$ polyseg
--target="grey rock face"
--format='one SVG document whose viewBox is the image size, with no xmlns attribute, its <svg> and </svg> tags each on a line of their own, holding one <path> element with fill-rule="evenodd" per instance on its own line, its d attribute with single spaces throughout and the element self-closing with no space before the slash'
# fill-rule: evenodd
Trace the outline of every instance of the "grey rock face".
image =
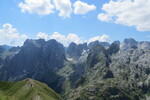
<svg viewBox="0 0 150 100">
<path fill-rule="evenodd" d="M 107 50 L 108 54 L 111 55 L 117 53 L 120 49 L 120 42 L 118 41 L 114 41 L 116 42 L 113 42 Z"/>
<path fill-rule="evenodd" d="M 87 43 L 81 44 L 78 45 L 72 42 L 67 48 L 66 52 L 69 58 L 74 58 L 72 59 L 77 60 L 81 57 L 79 56 L 82 56 L 83 51 L 86 50 L 87 50 Z"/>
<path fill-rule="evenodd" d="M 11 52 L 15 52 L 8 56 L 2 61 L 5 61 L 4 66 L 0 70 L 0 80 L 4 80 L 11 81 L 21 80 L 28 77 L 36 79 L 42 82 L 46 83 L 52 88 L 58 92 L 61 92 L 65 100 L 144 100 L 150 96 L 148 96 L 150 89 L 150 42 L 138 42 L 133 39 L 129 38 L 124 40 L 123 43 L 116 41 L 109 45 L 109 43 L 101 43 L 97 41 L 90 43 L 89 45 L 85 44 L 79 44 L 71 43 L 68 48 L 65 49 L 63 45 L 54 40 L 46 41 L 42 39 L 36 40 L 27 40 L 21 48 L 13 48 L 7 51 Z M 67 60 L 67 57 L 72 58 L 76 61 Z M 6 51 L 0 50 L 4 53 Z"/>
<path fill-rule="evenodd" d="M 64 65 L 64 63 L 66 59 L 65 54 L 65 50 L 62 44 L 59 43 L 55 40 L 51 40 L 47 41 L 40 39 L 38 40 L 26 40 L 24 44 L 21 48 L 19 52 L 17 54 L 5 61 L 4 67 L 0 70 L 0 80 L 11 81 L 13 81 L 23 79 L 28 77 L 29 78 L 33 78 L 41 81 L 46 83 L 51 86 L 56 85 L 59 77 L 56 74 L 56 70 L 57 72 L 59 68 L 60 70 Z"/>
<path fill-rule="evenodd" d="M 138 46 L 138 42 L 131 38 L 127 38 L 129 39 L 125 39 L 121 45 L 120 48 L 123 50 L 132 49 L 136 49 Z"/>
<path fill-rule="evenodd" d="M 12 46 L 2 45 L 0 46 L 0 68 L 2 68 L 5 63 L 5 60 L 7 60 L 8 57 L 11 57 L 16 54 L 16 52 L 19 50 L 19 47 L 11 47 Z M 17 50 L 16 48 L 18 48 Z M 15 48 L 15 49 L 14 49 Z"/>
<path fill-rule="evenodd" d="M 147 41 L 143 42 L 139 42 L 138 44 L 138 48 L 141 49 L 145 50 L 150 49 L 150 42 L 145 42 Z"/>
<path fill-rule="evenodd" d="M 103 42 L 96 41 L 89 43 L 88 47 L 89 49 L 95 46 L 100 44 L 101 45 L 105 48 L 107 48 L 111 45 L 107 42 Z"/>
<path fill-rule="evenodd" d="M 149 61 L 150 59 L 150 55 L 149 42 L 138 42 L 133 39 L 125 39 L 123 43 L 119 44 L 121 43 L 119 41 L 112 43 L 108 49 L 103 48 L 99 49 L 100 48 L 97 44 L 94 49 L 94 45 L 89 51 L 87 59 L 87 66 L 83 76 L 77 84 L 77 87 L 72 91 L 76 91 L 77 92 L 70 93 L 68 98 L 71 97 L 71 98 L 75 98 L 83 100 L 90 100 L 88 99 L 97 100 L 101 99 L 104 100 L 141 100 L 149 97 L 146 96 L 150 89 L 149 90 L 150 83 L 149 79 L 150 79 L 149 75 L 150 73 L 150 65 Z M 81 95 L 76 95 L 79 94 Z"/>
<path fill-rule="evenodd" d="M 129 39 L 125 39 L 123 42 L 122 44 L 121 42 L 120 49 L 123 50 L 134 49 L 138 49 L 136 48 L 146 50 L 150 49 L 150 42 L 145 41 L 141 42 L 138 42 L 131 38 L 127 38 Z"/>
</svg>

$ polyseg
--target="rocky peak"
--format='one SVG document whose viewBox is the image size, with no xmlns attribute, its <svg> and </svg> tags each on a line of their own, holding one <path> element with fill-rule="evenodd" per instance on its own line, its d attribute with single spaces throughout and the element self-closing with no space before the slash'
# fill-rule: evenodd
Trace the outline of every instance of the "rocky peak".
<svg viewBox="0 0 150 100">
<path fill-rule="evenodd" d="M 134 49 L 136 49 L 138 46 L 138 42 L 136 41 L 132 38 L 127 38 L 129 39 L 125 39 L 121 45 L 121 47 L 120 45 L 121 50 Z"/>
<path fill-rule="evenodd" d="M 39 39 L 35 40 L 31 39 L 27 39 L 24 43 L 23 47 L 32 47 L 33 46 L 40 47 L 45 44 L 45 40 L 43 39 Z"/>
<path fill-rule="evenodd" d="M 99 44 L 106 48 L 107 48 L 111 45 L 107 42 L 99 42 L 98 40 L 90 43 L 89 42 L 88 48 L 91 48 Z"/>
<path fill-rule="evenodd" d="M 64 46 L 60 43 L 53 39 L 52 39 L 48 41 L 44 44 L 44 48 L 47 49 L 45 48 L 56 51 L 60 51 L 64 53 L 65 53 L 65 51 Z"/>
<path fill-rule="evenodd" d="M 120 48 L 120 42 L 118 41 L 114 41 L 107 50 L 108 54 L 110 55 L 114 54 L 118 52 Z"/>
<path fill-rule="evenodd" d="M 125 40 L 124 38 L 124 43 L 127 43 L 134 44 L 138 42 L 134 39 L 132 38 L 126 38 Z"/>
<path fill-rule="evenodd" d="M 5 68 L 4 66 L 0 71 L 0 80 L 10 81 L 11 80 L 18 80 L 23 79 L 27 77 L 39 80 L 46 83 L 51 86 L 54 87 L 53 85 L 57 85 L 55 84 L 50 84 L 58 81 L 58 77 L 55 72 L 64 67 L 64 63 L 66 60 L 65 53 L 65 49 L 62 44 L 58 43 L 56 40 L 52 40 L 46 41 L 42 39 L 34 40 L 29 40 L 29 39 L 25 41 L 24 45 L 23 45 L 18 53 L 8 60 L 9 62 L 4 64 Z M 50 78 L 49 75 L 52 77 L 54 78 Z"/>
<path fill-rule="evenodd" d="M 139 48 L 145 50 L 150 49 L 150 42 L 144 41 L 143 42 L 139 42 L 138 47 Z"/>
<path fill-rule="evenodd" d="M 118 46 L 119 48 L 120 44 L 120 41 L 115 41 L 111 44 L 114 44 Z"/>
<path fill-rule="evenodd" d="M 99 44 L 99 43 L 98 39 L 97 41 L 91 42 L 88 44 L 88 48 L 91 48 Z"/>
<path fill-rule="evenodd" d="M 70 47 L 76 47 L 78 45 L 76 43 L 72 42 L 71 42 L 69 46 Z"/>
<path fill-rule="evenodd" d="M 49 40 L 45 43 L 48 45 L 57 45 L 61 43 L 59 43 L 54 39 L 50 39 L 52 40 Z"/>
<path fill-rule="evenodd" d="M 105 48 L 99 44 L 100 45 L 97 45 L 93 47 L 89 50 L 89 54 L 87 58 L 87 63 L 90 67 L 94 67 L 99 61 L 102 65 L 103 67 L 103 65 L 108 67 L 109 65 L 110 60 Z"/>
<path fill-rule="evenodd" d="M 70 58 L 74 58 L 72 59 L 77 60 L 81 57 L 79 56 L 82 56 L 83 51 L 86 50 L 87 50 L 87 43 L 81 44 L 78 45 L 72 42 L 68 47 L 66 51 L 66 52 L 69 57 Z"/>
<path fill-rule="evenodd" d="M 99 42 L 100 44 L 106 48 L 107 48 L 111 45 L 107 42 Z"/>
</svg>

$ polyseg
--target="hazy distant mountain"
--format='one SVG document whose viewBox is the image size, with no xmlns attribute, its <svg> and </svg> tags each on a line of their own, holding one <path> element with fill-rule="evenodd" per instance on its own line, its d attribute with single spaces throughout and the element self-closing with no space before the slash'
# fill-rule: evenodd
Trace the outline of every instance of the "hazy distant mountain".
<svg viewBox="0 0 150 100">
<path fill-rule="evenodd" d="M 3 45 L 0 46 L 2 47 L 6 50 L 8 50 L 12 48 L 13 48 L 13 46 Z"/>
<path fill-rule="evenodd" d="M 71 43 L 66 49 L 62 44 L 57 42 L 56 40 L 52 40 L 46 41 L 42 39 L 34 40 L 26 40 L 22 47 L 18 47 L 12 48 L 7 51 L 0 47 L 0 54 L 2 59 L 0 65 L 1 63 L 0 72 L 0 80 L 7 81 L 15 81 L 22 80 L 28 78 L 32 78 L 40 81 L 45 83 L 57 92 L 61 94 L 64 100 L 149 100 L 150 86 L 150 42 L 147 41 L 139 42 L 131 38 L 127 38 L 121 43 L 118 41 L 113 42 L 111 45 L 106 42 L 100 42 L 96 41 L 88 44 L 84 43 L 85 44 L 79 44 Z"/>
<path fill-rule="evenodd" d="M 2 68 L 5 63 L 7 59 L 7 57 L 11 57 L 19 51 L 20 47 L 13 47 L 5 45 L 1 45 L 0 48 L 0 68 Z"/>
</svg>

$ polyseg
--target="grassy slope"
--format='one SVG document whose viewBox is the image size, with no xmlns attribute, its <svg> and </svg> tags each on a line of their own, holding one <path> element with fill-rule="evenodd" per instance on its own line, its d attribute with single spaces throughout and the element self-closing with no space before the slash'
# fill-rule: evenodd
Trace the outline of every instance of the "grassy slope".
<svg viewBox="0 0 150 100">
<path fill-rule="evenodd" d="M 47 85 L 37 81 L 31 79 L 27 79 L 19 82 L 0 82 L 0 100 L 60 100 L 60 96 L 47 86 Z M 38 99 L 39 98 L 41 99 Z"/>
</svg>

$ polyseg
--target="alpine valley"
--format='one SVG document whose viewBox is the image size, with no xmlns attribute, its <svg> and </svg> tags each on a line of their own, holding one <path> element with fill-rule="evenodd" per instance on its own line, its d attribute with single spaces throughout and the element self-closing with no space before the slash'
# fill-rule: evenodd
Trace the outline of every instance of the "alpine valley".
<svg viewBox="0 0 150 100">
<path fill-rule="evenodd" d="M 5 45 L 0 45 L 0 100 L 150 100 L 150 42 L 145 41 L 139 42 L 131 38 L 127 38 L 123 42 L 115 41 L 111 44 L 104 42 L 95 41 L 95 42 L 80 44 L 71 43 L 68 47 L 65 47 L 60 43 L 53 39 L 46 41 L 43 39 L 31 40 L 33 39 L 27 39 L 22 47 L 13 47 Z"/>
</svg>

